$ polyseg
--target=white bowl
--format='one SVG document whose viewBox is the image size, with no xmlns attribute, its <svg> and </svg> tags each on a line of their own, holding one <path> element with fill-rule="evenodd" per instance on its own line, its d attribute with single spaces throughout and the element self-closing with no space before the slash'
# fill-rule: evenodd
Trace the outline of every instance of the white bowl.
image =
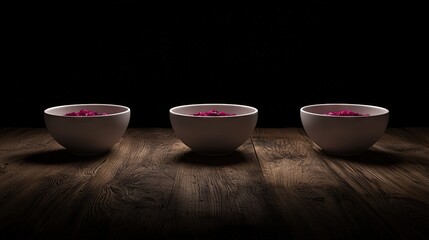
<svg viewBox="0 0 429 240">
<path fill-rule="evenodd" d="M 120 139 L 124 134 L 128 126 L 130 118 L 130 108 L 125 106 L 110 104 L 71 104 L 66 105 L 51 107 L 44 110 L 44 119 L 47 129 L 55 140 L 61 145 L 75 154 L 82 155 L 92 155 L 104 153 L 110 150 Z M 100 113 L 107 113 L 107 115 L 87 116 L 65 116 L 66 113 L 77 112 L 83 109 L 93 111 Z"/>
<path fill-rule="evenodd" d="M 245 142 L 251 135 L 255 129 L 258 117 L 258 111 L 255 107 L 237 104 L 215 103 L 204 103 L 200 104 L 192 104 L 173 107 L 169 111 L 170 121 L 173 129 L 176 135 L 184 144 L 197 153 L 203 155 L 223 155 L 232 153 Z M 209 111 L 216 110 L 236 115 L 230 116 L 194 116 L 193 113 Z"/>
<path fill-rule="evenodd" d="M 340 103 L 324 103 L 304 106 L 300 110 L 300 116 L 303 127 L 308 136 L 313 142 L 317 146 L 323 151 L 330 154 L 341 155 L 357 155 L 367 150 L 378 141 L 385 131 L 389 120 L 389 110 L 382 107 L 362 104 Z M 363 114 L 365 116 L 334 116 L 326 114 L 329 112 L 336 112 L 343 110 L 348 110 L 357 113 Z"/>
</svg>

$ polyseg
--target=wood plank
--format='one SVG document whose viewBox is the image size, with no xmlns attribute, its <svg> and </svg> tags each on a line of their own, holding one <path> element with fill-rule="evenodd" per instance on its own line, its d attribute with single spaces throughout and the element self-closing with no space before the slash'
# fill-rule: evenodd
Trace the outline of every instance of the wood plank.
<svg viewBox="0 0 429 240">
<path fill-rule="evenodd" d="M 37 133 L 18 130 L 16 139 L 12 131 L 8 139 L 9 145 L 1 145 L 4 151 L 17 149 L 20 151 L 11 151 L 18 155 L 2 154 L 0 160 L 13 166 L 5 170 L 1 177 L 1 193 L 0 236 L 5 237 L 12 236 L 13 239 L 37 238 L 50 239 L 115 238 L 139 238 L 144 237 L 153 238 L 159 234 L 165 209 L 174 180 L 174 169 L 164 160 L 170 145 L 176 141 L 170 129 L 129 129 L 124 137 L 112 151 L 104 155 L 84 158 L 70 154 L 62 149 L 44 131 Z M 53 146 L 47 147 L 42 144 L 40 149 L 33 150 L 33 145 L 41 142 L 50 142 Z M 10 174 L 10 169 L 19 174 Z M 28 149 L 20 145 L 30 146 Z M 19 186 L 15 189 L 10 187 Z"/>
<path fill-rule="evenodd" d="M 233 154 L 223 157 L 204 157 L 193 153 L 177 139 L 171 129 L 128 129 L 126 134 L 111 152 L 100 156 L 82 157 L 70 154 L 55 142 L 45 129 L 0 129 L 0 239 L 79 239 L 83 238 L 136 239 L 184 238 L 227 239 L 428 239 L 429 212 L 429 128 L 412 128 L 388 129 L 386 133 L 368 152 L 356 157 L 337 157 L 325 154 L 313 146 L 301 128 L 277 129 L 257 129 L 251 138 Z"/>
<path fill-rule="evenodd" d="M 81 189 L 96 173 L 105 160 L 105 156 L 90 157 L 84 158 L 70 154 L 54 141 L 46 129 L 2 129 L 0 136 L 0 215 L 0 237 L 7 240 L 9 236 L 14 239 L 42 238 L 46 237 L 67 234 L 70 217 L 77 209 L 70 205 L 74 200 L 79 198 Z"/>
<path fill-rule="evenodd" d="M 168 159 L 171 152 L 171 146 L 177 143 L 177 139 L 173 138 L 171 129 L 129 129 L 123 140 L 114 153 L 110 154 L 106 162 L 91 181 L 83 188 L 84 195 L 80 202 L 79 210 L 74 216 L 76 224 L 74 239 L 88 238 L 131 239 L 156 239 L 160 236 L 162 223 L 173 185 L 176 171 Z"/>
<path fill-rule="evenodd" d="M 303 130 L 299 128 L 277 129 L 257 129 L 257 134 L 253 135 L 253 140 L 263 173 L 271 193 L 274 197 L 276 209 L 281 213 L 283 223 L 291 229 L 294 239 L 376 239 L 395 238 L 395 232 L 391 230 L 389 225 L 385 223 L 385 219 L 370 207 L 349 185 L 344 179 L 330 169 L 325 162 L 328 157 L 324 157 L 311 142 Z"/>
<path fill-rule="evenodd" d="M 429 149 L 427 144 L 429 139 L 429 131 L 424 134 L 416 135 L 416 129 L 388 129 L 384 135 L 370 150 L 359 156 L 344 158 L 339 158 L 323 155 L 324 160 L 334 172 L 348 183 L 369 205 L 373 211 L 378 213 L 399 239 L 427 239 L 429 234 Z"/>
<path fill-rule="evenodd" d="M 224 157 L 208 157 L 195 154 L 182 144 L 174 145 L 171 163 L 177 171 L 176 177 L 163 229 L 168 239 L 168 234 L 173 234 L 174 238 L 187 239 L 273 239 L 278 234 L 284 232 L 284 237 L 288 239 L 288 233 L 283 226 L 277 225 L 277 213 L 269 203 L 271 201 L 255 154 L 251 138 L 233 153 Z"/>
</svg>

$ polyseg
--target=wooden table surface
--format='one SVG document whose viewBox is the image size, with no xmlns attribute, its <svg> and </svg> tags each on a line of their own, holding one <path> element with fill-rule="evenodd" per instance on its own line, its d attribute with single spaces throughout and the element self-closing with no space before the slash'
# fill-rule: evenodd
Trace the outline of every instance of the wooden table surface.
<svg viewBox="0 0 429 240">
<path fill-rule="evenodd" d="M 369 150 L 361 155 L 353 157 L 337 157 L 324 154 L 314 147 L 301 128 L 260 128 L 233 154 L 222 157 L 204 157 L 195 154 L 179 141 L 170 128 L 130 128 L 111 152 L 99 156 L 85 157 L 73 155 L 56 143 L 44 128 L 5 128 L 0 130 L 0 239 L 219 239 L 429 239 L 429 128 L 388 128 L 382 138 Z"/>
</svg>

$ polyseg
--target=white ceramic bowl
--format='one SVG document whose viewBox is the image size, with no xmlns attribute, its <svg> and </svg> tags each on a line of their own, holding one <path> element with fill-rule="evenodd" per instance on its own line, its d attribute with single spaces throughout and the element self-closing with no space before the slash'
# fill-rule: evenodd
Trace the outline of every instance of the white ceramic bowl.
<svg viewBox="0 0 429 240">
<path fill-rule="evenodd" d="M 44 120 L 48 131 L 57 142 L 65 148 L 78 155 L 92 155 L 104 153 L 110 150 L 120 139 L 124 134 L 128 126 L 130 118 L 131 109 L 125 106 L 110 104 L 72 104 L 66 105 L 51 107 L 44 110 Z M 83 109 L 101 113 L 107 113 L 107 115 L 87 116 L 65 116 L 66 113 L 74 112 L 78 112 Z"/>
<path fill-rule="evenodd" d="M 357 155 L 367 150 L 378 141 L 385 131 L 387 127 L 389 119 L 389 110 L 382 107 L 362 104 L 340 103 L 324 103 L 304 106 L 300 110 L 300 116 L 303 127 L 309 138 L 324 152 L 337 155 Z M 344 110 L 348 110 L 357 113 L 364 114 L 364 116 L 334 116 L 326 114 L 329 112 L 337 112 Z"/>
<path fill-rule="evenodd" d="M 255 107 L 237 104 L 215 103 L 203 103 L 201 104 L 194 104 L 178 106 L 174 107 L 169 110 L 170 121 L 173 129 L 176 135 L 184 144 L 197 153 L 203 155 L 223 155 L 232 153 L 246 141 L 251 135 L 255 129 L 258 117 L 258 111 Z M 230 116 L 194 116 L 193 114 L 199 112 L 205 112 L 211 110 L 215 110 L 236 115 Z"/>
</svg>

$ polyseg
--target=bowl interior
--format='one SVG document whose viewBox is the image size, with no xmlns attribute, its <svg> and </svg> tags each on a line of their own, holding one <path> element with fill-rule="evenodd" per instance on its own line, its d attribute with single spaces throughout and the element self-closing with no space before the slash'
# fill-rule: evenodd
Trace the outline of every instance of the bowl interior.
<svg viewBox="0 0 429 240">
<path fill-rule="evenodd" d="M 177 115 L 187 116 L 192 117 L 199 117 L 197 116 L 193 116 L 194 113 L 215 110 L 221 111 L 236 115 L 228 116 L 222 116 L 225 117 L 234 117 L 253 114 L 257 113 L 259 111 L 255 108 L 250 106 L 235 104 L 230 104 L 214 103 L 212 104 L 195 104 L 185 105 L 174 107 L 170 109 L 170 113 Z M 205 116 L 208 117 L 214 117 L 212 116 Z"/>
<path fill-rule="evenodd" d="M 52 107 L 45 110 L 45 113 L 49 115 L 60 116 L 69 117 L 71 116 L 65 116 L 66 113 L 75 112 L 77 112 L 83 109 L 98 112 L 104 112 L 109 114 L 106 116 L 129 112 L 130 110 L 128 107 L 119 105 L 109 104 L 73 104 L 71 105 L 67 105 Z M 93 117 L 102 117 L 107 115 L 100 115 L 98 116 L 90 116 Z"/>
<path fill-rule="evenodd" d="M 330 117 L 342 117 L 340 118 L 349 117 L 368 117 L 381 115 L 389 113 L 388 109 L 382 107 L 369 105 L 357 104 L 352 104 L 342 103 L 340 104 L 321 104 L 309 105 L 301 108 L 301 111 L 308 114 L 320 115 Z M 336 116 L 328 115 L 325 113 L 336 111 L 341 111 L 346 110 L 352 111 L 358 113 L 368 115 L 366 116 Z"/>
</svg>

